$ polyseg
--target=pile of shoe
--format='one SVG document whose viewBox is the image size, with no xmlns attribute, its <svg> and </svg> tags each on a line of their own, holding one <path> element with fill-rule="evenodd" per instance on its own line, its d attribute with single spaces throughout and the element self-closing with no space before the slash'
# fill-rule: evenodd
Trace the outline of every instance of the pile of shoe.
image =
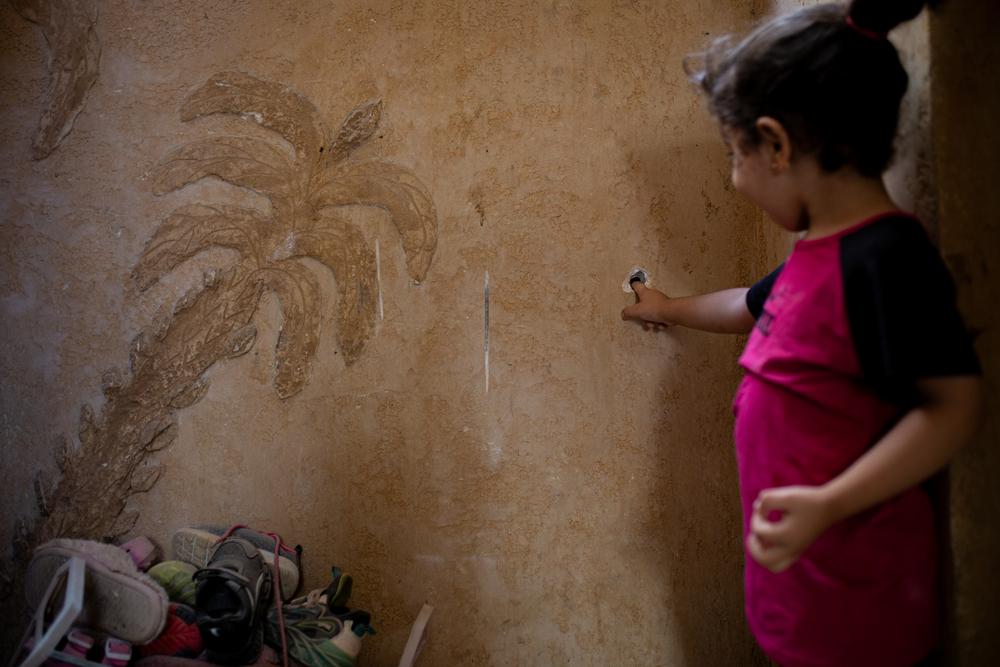
<svg viewBox="0 0 1000 667">
<path fill-rule="evenodd" d="M 331 582 L 326 588 L 312 591 L 309 595 L 293 600 L 279 612 L 274 606 L 268 615 L 265 639 L 272 646 L 279 645 L 283 622 L 290 656 L 300 663 L 314 667 L 351 667 L 361 647 L 361 640 L 367 634 L 374 634 L 369 613 L 361 610 L 353 610 L 347 607 L 352 587 L 352 578 L 333 566 L 331 574 Z"/>
<path fill-rule="evenodd" d="M 227 530 L 212 526 L 180 529 L 172 538 L 174 559 L 156 563 L 157 549 L 147 538 L 138 538 L 120 547 L 81 540 L 54 540 L 37 550 L 27 572 L 26 589 L 29 605 L 37 607 L 57 568 L 71 556 L 83 557 L 86 562 L 85 607 L 78 623 L 59 644 L 59 656 L 72 656 L 66 661 L 50 658 L 45 667 L 63 667 L 98 662 L 115 667 L 125 667 L 132 661 L 139 667 L 192 667 L 196 664 L 242 665 L 267 663 L 275 658 L 306 667 L 354 667 L 364 635 L 374 634 L 369 613 L 347 607 L 353 579 L 334 566 L 330 585 L 293 600 L 300 583 L 301 547 L 289 548 L 277 535 L 236 526 Z"/>
</svg>

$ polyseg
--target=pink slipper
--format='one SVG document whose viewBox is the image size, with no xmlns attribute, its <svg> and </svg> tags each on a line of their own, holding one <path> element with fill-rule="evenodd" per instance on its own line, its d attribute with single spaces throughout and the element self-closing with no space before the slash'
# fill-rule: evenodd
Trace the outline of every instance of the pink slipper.
<svg viewBox="0 0 1000 667">
<path fill-rule="evenodd" d="M 132 647 L 130 643 L 114 637 L 108 637 L 105 642 L 102 664 L 112 667 L 126 667 L 131 660 L 132 654 Z"/>
<path fill-rule="evenodd" d="M 145 572 L 151 567 L 158 556 L 158 548 L 148 537 L 140 536 L 132 539 L 119 546 L 128 553 L 139 570 Z"/>
<path fill-rule="evenodd" d="M 167 617 L 168 601 L 165 591 L 149 577 L 138 571 L 130 556 L 117 546 L 85 540 L 57 539 L 44 544 L 36 550 L 25 575 L 25 595 L 30 608 L 35 609 L 42 600 L 49 584 L 59 567 L 71 557 L 78 556 L 85 562 L 86 570 L 82 612 L 77 621 L 105 633 L 136 644 L 145 644 L 155 639 L 163 629 Z"/>
<path fill-rule="evenodd" d="M 94 644 L 94 638 L 88 631 L 78 628 L 74 628 L 68 633 L 65 646 L 63 647 L 62 652 L 80 659 L 86 659 L 86 655 Z M 44 664 L 45 667 L 75 667 L 70 663 L 53 657 L 47 660 Z"/>
</svg>

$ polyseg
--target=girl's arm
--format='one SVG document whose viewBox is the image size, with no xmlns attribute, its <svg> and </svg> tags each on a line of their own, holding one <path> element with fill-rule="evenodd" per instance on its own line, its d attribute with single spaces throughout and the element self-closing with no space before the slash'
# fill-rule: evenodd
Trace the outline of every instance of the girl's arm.
<svg viewBox="0 0 1000 667">
<path fill-rule="evenodd" d="M 981 379 L 977 376 L 957 376 L 922 380 L 917 383 L 925 402 L 909 412 L 884 437 L 840 475 L 821 487 L 787 487 L 764 490 L 755 501 L 747 547 L 752 557 L 771 571 L 779 572 L 791 566 L 808 546 L 832 524 L 865 510 L 915 486 L 943 467 L 962 446 L 972 438 L 981 420 Z M 781 519 L 772 522 L 766 518 L 773 510 L 782 514 Z"/>
<path fill-rule="evenodd" d="M 622 319 L 640 321 L 647 329 L 656 324 L 677 325 L 718 333 L 748 333 L 754 325 L 754 319 L 747 307 L 746 300 L 747 288 L 734 288 L 702 295 L 678 298 L 670 298 L 661 292 L 647 288 L 638 281 L 631 283 L 639 302 L 622 310 Z"/>
</svg>

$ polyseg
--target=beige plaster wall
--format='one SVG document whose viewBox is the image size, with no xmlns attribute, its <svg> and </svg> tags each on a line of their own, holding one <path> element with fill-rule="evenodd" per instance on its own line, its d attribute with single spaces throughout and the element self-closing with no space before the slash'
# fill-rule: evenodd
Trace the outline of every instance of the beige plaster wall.
<svg viewBox="0 0 1000 667">
<path fill-rule="evenodd" d="M 47 48 L 41 33 L 5 3 L 0 6 L 0 240 L 0 365 L 1 539 L 8 544 L 18 518 L 36 518 L 33 483 L 38 470 L 58 478 L 51 454 L 66 436 L 78 470 L 98 470 L 97 480 L 76 480 L 79 497 L 64 491 L 56 511 L 120 492 L 117 476 L 99 477 L 100 458 L 121 442 L 100 419 L 130 403 L 102 396 L 102 373 L 121 369 L 128 391 L 130 345 L 211 268 L 235 261 L 234 250 L 208 250 L 143 292 L 130 276 L 154 230 L 179 206 L 219 202 L 269 211 L 266 198 L 211 178 L 158 196 L 158 168 L 174 148 L 227 133 L 258 138 L 291 156 L 291 147 L 247 118 L 180 118 L 185 99 L 219 71 L 238 70 L 287 87 L 311 102 L 330 132 L 363 101 L 382 100 L 379 126 L 349 159 L 383 161 L 407 170 L 434 204 L 437 243 L 425 279 L 415 284 L 398 231 L 384 209 L 365 206 L 343 207 L 340 215 L 360 230 L 369 253 L 379 243 L 381 311 L 357 360 L 345 365 L 335 276 L 312 259 L 321 295 L 304 303 L 319 316 L 320 334 L 300 391 L 282 400 L 274 389 L 275 351 L 283 316 L 277 297 L 265 292 L 252 319 L 258 334 L 246 354 L 208 364 L 206 394 L 189 407 L 171 410 L 177 438 L 137 467 L 162 466 L 158 484 L 127 501 L 139 517 L 132 530 L 166 543 L 173 530 L 191 522 L 238 522 L 274 530 L 305 547 L 307 586 L 321 586 L 332 563 L 355 575 L 355 605 L 372 610 L 379 635 L 366 641 L 363 664 L 395 665 L 414 616 L 425 600 L 436 606 L 425 665 L 751 664 L 759 660 L 742 620 L 738 503 L 729 406 L 741 340 L 677 330 L 651 335 L 619 321 L 624 276 L 635 263 L 648 268 L 656 286 L 679 295 L 747 283 L 769 264 L 775 243 L 756 212 L 732 191 L 719 134 L 681 72 L 680 58 L 714 35 L 747 27 L 754 3 L 686 2 L 137 2 L 101 2 L 95 29 L 101 45 L 99 74 L 71 131 L 47 159 L 32 160 L 31 139 L 46 104 Z M 79 413 L 92 404 L 102 454 L 79 448 Z M 484 348 L 484 282 L 489 275 L 489 375 Z"/>
</svg>

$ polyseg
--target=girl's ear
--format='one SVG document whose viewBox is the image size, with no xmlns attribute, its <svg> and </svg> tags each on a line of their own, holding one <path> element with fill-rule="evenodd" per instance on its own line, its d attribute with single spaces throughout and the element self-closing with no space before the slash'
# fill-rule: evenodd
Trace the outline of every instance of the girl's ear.
<svg viewBox="0 0 1000 667">
<path fill-rule="evenodd" d="M 757 130 L 762 139 L 761 145 L 770 160 L 771 169 L 776 173 L 782 173 L 787 170 L 791 163 L 792 151 L 791 141 L 788 133 L 781 123 L 773 117 L 766 116 L 758 118 L 755 124 Z"/>
</svg>

